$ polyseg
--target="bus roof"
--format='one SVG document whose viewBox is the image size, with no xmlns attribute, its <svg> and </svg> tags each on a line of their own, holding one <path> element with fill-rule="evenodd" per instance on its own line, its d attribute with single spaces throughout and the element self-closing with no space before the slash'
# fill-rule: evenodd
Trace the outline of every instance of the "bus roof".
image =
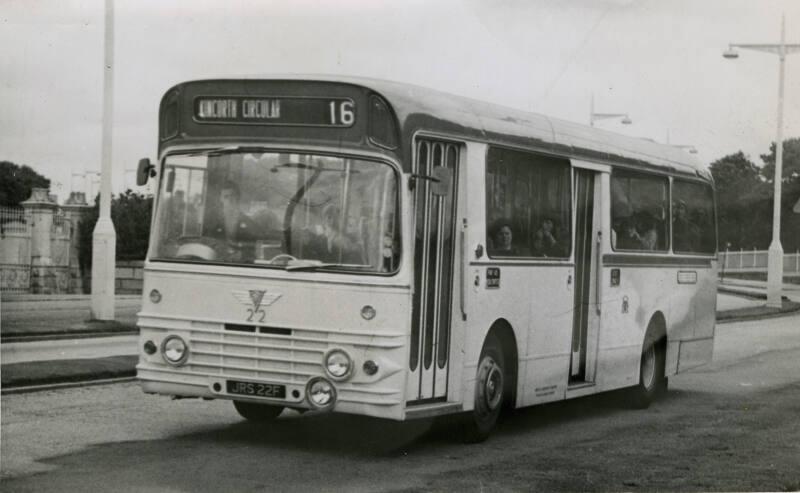
<svg viewBox="0 0 800 493">
<path fill-rule="evenodd" d="M 710 172 L 688 153 L 676 147 L 647 140 L 623 135 L 589 126 L 510 108 L 411 84 L 362 77 L 315 75 L 266 75 L 243 77 L 229 80 L 315 81 L 352 85 L 373 91 L 387 100 L 397 116 L 403 141 L 409 143 L 416 132 L 422 130 L 501 145 L 539 150 L 561 156 L 601 163 L 651 169 L 656 171 L 701 177 L 708 181 L 712 180 Z M 212 82 L 208 80 L 184 83 Z"/>
</svg>

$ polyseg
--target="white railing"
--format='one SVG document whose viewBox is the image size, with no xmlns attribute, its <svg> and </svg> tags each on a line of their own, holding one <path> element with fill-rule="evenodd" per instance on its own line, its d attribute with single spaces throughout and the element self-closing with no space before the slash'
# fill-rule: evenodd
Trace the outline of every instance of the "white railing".
<svg viewBox="0 0 800 493">
<path fill-rule="evenodd" d="M 732 273 L 745 272 L 767 272 L 768 268 L 768 251 L 762 250 L 742 250 L 738 251 L 725 251 L 718 254 L 720 272 Z M 783 267 L 784 271 L 784 275 L 800 275 L 800 252 L 793 253 L 784 253 Z"/>
</svg>

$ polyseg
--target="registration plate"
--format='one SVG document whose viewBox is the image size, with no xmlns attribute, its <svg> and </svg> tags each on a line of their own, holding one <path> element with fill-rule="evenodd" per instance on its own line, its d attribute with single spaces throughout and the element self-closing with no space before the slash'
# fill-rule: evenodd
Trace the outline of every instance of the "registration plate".
<svg viewBox="0 0 800 493">
<path fill-rule="evenodd" d="M 227 393 L 231 394 L 249 396 L 271 398 L 285 398 L 286 394 L 286 388 L 284 385 L 265 383 L 250 382 L 234 380 L 227 380 L 226 385 Z"/>
</svg>

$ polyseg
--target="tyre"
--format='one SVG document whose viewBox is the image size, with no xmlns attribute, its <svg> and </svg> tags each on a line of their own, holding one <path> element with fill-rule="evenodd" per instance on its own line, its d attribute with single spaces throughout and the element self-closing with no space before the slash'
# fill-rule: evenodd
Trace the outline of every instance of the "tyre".
<svg viewBox="0 0 800 493">
<path fill-rule="evenodd" d="M 505 398 L 505 363 L 503 351 L 499 341 L 494 335 L 490 335 L 485 343 L 480 357 L 476 376 L 474 410 L 464 418 L 463 427 L 464 440 L 468 443 L 478 443 L 486 440 L 497 423 Z"/>
<path fill-rule="evenodd" d="M 241 416 L 249 421 L 261 423 L 266 423 L 274 420 L 280 415 L 283 410 L 282 406 L 263 404 L 241 401 L 232 401 L 236 410 Z"/>
<path fill-rule="evenodd" d="M 667 380 L 665 376 L 665 339 L 655 339 L 648 330 L 640 361 L 640 376 L 639 383 L 629 392 L 629 403 L 631 407 L 638 409 L 645 409 L 666 390 Z"/>
</svg>

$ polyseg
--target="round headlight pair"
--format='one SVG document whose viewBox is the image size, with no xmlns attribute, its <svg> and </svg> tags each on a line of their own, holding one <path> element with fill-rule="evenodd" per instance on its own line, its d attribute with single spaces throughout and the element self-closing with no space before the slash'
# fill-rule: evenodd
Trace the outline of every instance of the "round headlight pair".
<svg viewBox="0 0 800 493">
<path fill-rule="evenodd" d="M 185 363 L 188 358 L 189 353 L 188 346 L 184 340 L 179 336 L 175 335 L 171 335 L 163 340 L 161 346 L 161 352 L 165 361 L 171 365 L 175 366 L 179 366 Z"/>
<path fill-rule="evenodd" d="M 352 374 L 353 368 L 353 362 L 348 353 L 341 349 L 332 349 L 326 353 L 323 361 L 326 373 L 333 379 L 337 381 L 341 381 L 347 379 Z"/>
</svg>

